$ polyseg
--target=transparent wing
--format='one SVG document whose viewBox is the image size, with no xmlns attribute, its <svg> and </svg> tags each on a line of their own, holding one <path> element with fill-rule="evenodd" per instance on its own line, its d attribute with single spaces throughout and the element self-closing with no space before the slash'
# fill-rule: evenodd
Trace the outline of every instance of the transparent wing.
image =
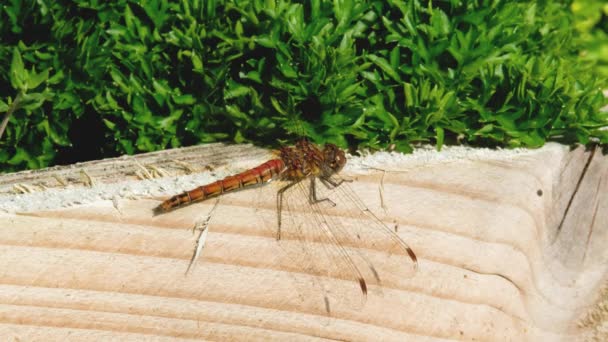
<svg viewBox="0 0 608 342">
<path fill-rule="evenodd" d="M 317 190 L 321 195 L 329 198 L 337 204 L 324 213 L 329 217 L 345 217 L 347 221 L 335 222 L 335 233 L 338 237 L 347 241 L 349 237 L 356 236 L 358 240 L 358 246 L 363 247 L 362 251 L 371 257 L 381 257 L 383 262 L 395 262 L 397 267 L 391 271 L 400 276 L 412 276 L 418 266 L 417 257 L 408 244 L 396 233 L 395 229 L 390 228 L 372 211 L 368 208 L 358 195 L 354 192 L 349 183 L 334 175 L 333 177 L 321 182 L 325 186 L 321 191 Z M 347 223 L 347 230 L 343 229 Z"/>
<path fill-rule="evenodd" d="M 417 266 L 416 256 L 406 243 L 367 208 L 347 183 L 335 177 L 327 180 L 309 178 L 292 185 L 283 192 L 282 199 L 280 237 L 279 243 L 294 262 L 302 267 L 303 272 L 315 275 L 323 288 L 327 310 L 343 307 L 358 309 L 364 305 L 370 290 L 381 294 L 381 285 L 397 286 L 402 279 L 412 276 Z M 283 187 L 291 185 L 281 181 Z"/>
<path fill-rule="evenodd" d="M 280 237 L 278 241 L 286 255 L 306 273 L 315 276 L 315 285 L 321 289 L 324 299 L 326 311 L 331 314 L 332 310 L 336 310 L 340 307 L 360 309 L 364 304 L 367 297 L 367 283 L 365 277 L 353 257 L 352 245 L 345 245 L 335 236 L 331 220 L 323 214 L 324 207 L 332 205 L 326 201 L 317 202 L 311 201 L 310 192 L 310 185 L 312 180 L 308 178 L 294 184 L 280 182 L 291 186 L 283 193 L 281 210 L 277 209 L 277 213 L 281 215 Z"/>
</svg>

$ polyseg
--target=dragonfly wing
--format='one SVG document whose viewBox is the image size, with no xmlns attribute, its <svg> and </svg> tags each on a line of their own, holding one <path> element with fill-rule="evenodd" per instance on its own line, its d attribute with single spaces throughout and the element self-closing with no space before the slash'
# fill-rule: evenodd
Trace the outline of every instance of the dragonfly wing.
<svg viewBox="0 0 608 342">
<path fill-rule="evenodd" d="M 317 195 L 317 202 L 311 196 L 311 177 L 291 185 L 283 194 L 281 214 L 281 237 L 279 242 L 294 264 L 300 266 L 304 272 L 315 276 L 324 293 L 326 309 L 343 307 L 360 309 L 364 304 L 367 297 L 367 280 L 356 260 L 357 253 L 351 245 L 343 245 L 343 239 L 335 234 L 335 229 L 331 227 L 335 220 L 325 215 L 325 207 L 331 207 L 332 203 L 328 201 L 321 201 Z"/>
<path fill-rule="evenodd" d="M 338 176 L 334 176 L 326 182 L 317 182 L 317 197 L 329 198 L 336 206 L 320 206 L 316 208 L 327 221 L 335 240 L 341 245 L 355 247 L 350 249 L 355 254 L 350 256 L 369 283 L 398 288 L 403 285 L 403 281 L 413 276 L 417 268 L 418 264 L 416 255 L 408 245 L 397 233 L 394 228 L 389 228 L 361 199 L 352 188 L 350 183 L 342 180 Z"/>
<path fill-rule="evenodd" d="M 397 233 L 386 225 L 368 208 L 351 187 L 349 183 L 336 177 L 330 181 L 338 186 L 326 185 L 318 179 L 314 182 L 316 199 L 311 196 L 312 177 L 293 184 L 286 181 L 274 181 L 257 190 L 254 207 L 258 209 L 257 219 L 261 218 L 268 237 L 277 238 L 279 229 L 278 224 L 277 192 L 291 184 L 282 194 L 280 238 L 278 244 L 282 256 L 277 256 L 281 269 L 290 271 L 300 294 L 311 293 L 310 285 L 322 292 L 326 312 L 335 311 L 341 307 L 351 309 L 360 309 L 366 301 L 368 292 L 382 294 L 382 286 L 397 287 L 414 274 L 417 264 L 416 256 L 411 249 Z"/>
</svg>

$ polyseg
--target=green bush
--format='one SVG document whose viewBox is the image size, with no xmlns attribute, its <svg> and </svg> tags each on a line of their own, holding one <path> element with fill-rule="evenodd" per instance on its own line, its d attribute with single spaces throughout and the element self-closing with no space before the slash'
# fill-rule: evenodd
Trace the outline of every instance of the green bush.
<svg viewBox="0 0 608 342">
<path fill-rule="evenodd" d="M 595 70 L 600 73 L 603 77 L 608 78 L 608 2 L 601 0 L 577 0 L 572 3 L 571 7 L 575 17 L 575 26 L 579 33 L 577 39 L 581 47 L 580 56 L 585 62 L 595 65 Z"/>
<path fill-rule="evenodd" d="M 309 1 L 263 0 L 189 1 L 9 0 L 0 12 L 0 57 L 9 62 L 0 65 L 0 112 L 15 109 L 0 144 L 0 162 L 4 170 L 41 167 L 55 163 L 76 161 L 70 153 L 84 153 L 87 159 L 216 141 L 253 142 L 266 146 L 291 140 L 296 132 L 317 141 L 380 149 L 394 143 L 399 150 L 408 151 L 415 142 L 445 143 L 467 142 L 472 144 L 539 147 L 550 138 L 585 143 L 592 138 L 608 143 L 608 133 L 598 128 L 607 125 L 608 117 L 598 109 L 606 102 L 600 91 L 607 84 L 594 78 L 593 64 L 582 61 L 569 2 L 443 1 L 381 1 L 315 0 Z"/>
</svg>

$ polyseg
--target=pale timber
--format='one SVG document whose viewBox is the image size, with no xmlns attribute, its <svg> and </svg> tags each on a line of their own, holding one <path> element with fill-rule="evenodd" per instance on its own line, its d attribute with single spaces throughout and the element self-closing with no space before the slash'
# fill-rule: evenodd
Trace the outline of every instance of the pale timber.
<svg viewBox="0 0 608 342">
<path fill-rule="evenodd" d="M 394 172 L 373 171 L 355 175 L 351 186 L 388 225 L 397 225 L 399 235 L 417 252 L 420 267 L 411 278 L 389 280 L 379 292 L 372 284 L 363 307 L 338 306 L 328 316 L 323 300 L 323 290 L 314 279 L 321 276 L 302 273 L 295 265 L 277 261 L 278 244 L 271 230 L 251 224 L 258 210 L 250 206 L 257 191 L 243 191 L 220 203 L 215 210 L 204 249 L 191 272 L 185 274 L 198 238 L 191 230 L 214 205 L 208 201 L 155 217 L 151 211 L 163 197 L 125 196 L 67 207 L 0 213 L 0 335 L 4 341 L 95 340 L 149 341 L 224 340 L 277 340 L 428 341 L 451 340 L 517 341 L 600 340 L 607 336 L 606 287 L 608 257 L 608 159 L 599 148 L 584 149 L 550 144 L 532 153 L 506 160 L 463 160 L 419 166 Z M 0 176 L 0 192 L 17 200 L 51 190 L 106 187 L 116 182 L 164 176 L 168 178 L 187 173 L 210 173 L 227 165 L 240 171 L 264 161 L 269 153 L 253 147 L 213 144 Z M 341 279 L 318 279 L 325 283 L 344 284 Z M 380 209 L 380 186 L 385 209 Z"/>
</svg>

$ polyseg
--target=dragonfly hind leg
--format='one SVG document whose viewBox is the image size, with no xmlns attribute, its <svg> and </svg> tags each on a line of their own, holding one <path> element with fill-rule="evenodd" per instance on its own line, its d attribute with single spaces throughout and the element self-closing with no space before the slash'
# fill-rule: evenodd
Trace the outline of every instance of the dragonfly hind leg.
<svg viewBox="0 0 608 342">
<path fill-rule="evenodd" d="M 276 240 L 280 240 L 281 236 L 282 211 L 283 201 L 283 196 L 284 192 L 299 182 L 292 182 L 277 191 L 277 217 L 278 223 Z"/>
<path fill-rule="evenodd" d="M 310 184 L 309 197 L 309 203 L 311 204 L 315 204 L 326 201 L 330 203 L 331 205 L 335 207 L 336 205 L 337 204 L 330 199 L 326 197 L 327 198 L 318 199 L 316 193 L 316 184 L 315 177 L 312 177 L 311 180 Z M 322 183 L 323 182 L 323 178 L 321 178 Z"/>
</svg>

